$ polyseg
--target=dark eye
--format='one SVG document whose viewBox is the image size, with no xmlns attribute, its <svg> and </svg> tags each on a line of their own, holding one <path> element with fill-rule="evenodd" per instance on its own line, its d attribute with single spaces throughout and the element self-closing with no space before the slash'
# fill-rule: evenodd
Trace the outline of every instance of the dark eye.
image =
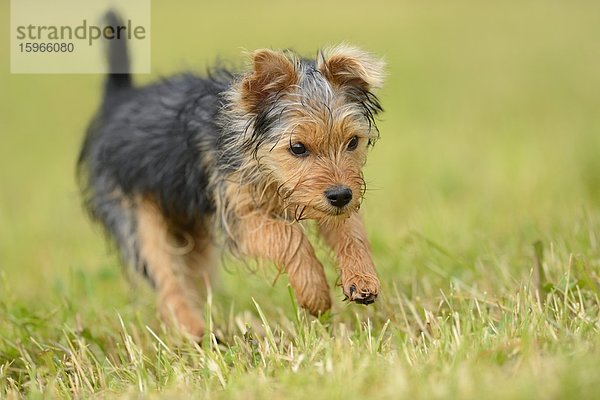
<svg viewBox="0 0 600 400">
<path fill-rule="evenodd" d="M 358 145 L 358 138 L 357 136 L 353 136 L 348 143 L 347 148 L 347 150 L 352 151 L 356 149 Z"/>
<path fill-rule="evenodd" d="M 304 144 L 300 143 L 295 143 L 290 146 L 290 150 L 294 155 L 301 156 L 306 155 L 307 151 L 307 150 Z"/>
</svg>

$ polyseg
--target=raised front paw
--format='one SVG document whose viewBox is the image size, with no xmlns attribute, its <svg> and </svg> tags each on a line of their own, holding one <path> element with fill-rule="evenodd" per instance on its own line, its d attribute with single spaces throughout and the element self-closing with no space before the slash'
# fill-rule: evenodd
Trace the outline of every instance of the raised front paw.
<svg viewBox="0 0 600 400">
<path fill-rule="evenodd" d="M 342 277 L 342 287 L 346 300 L 353 301 L 360 304 L 368 305 L 374 303 L 380 291 L 380 283 L 377 276 L 369 274 L 362 274 L 358 275 L 351 275 L 346 277 Z"/>
</svg>

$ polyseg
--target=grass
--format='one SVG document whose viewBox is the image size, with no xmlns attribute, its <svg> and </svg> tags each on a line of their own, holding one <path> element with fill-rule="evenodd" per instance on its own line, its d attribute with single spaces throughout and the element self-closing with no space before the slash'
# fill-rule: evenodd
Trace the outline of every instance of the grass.
<svg viewBox="0 0 600 400">
<path fill-rule="evenodd" d="M 371 153 L 366 173 L 370 186 L 364 210 L 375 259 L 384 287 L 379 301 L 371 307 L 343 304 L 339 288 L 332 289 L 335 305 L 331 314 L 317 321 L 296 308 L 284 275 L 276 280 L 274 268 L 249 269 L 227 258 L 220 280 L 208 298 L 205 317 L 222 344 L 208 338 L 200 345 L 159 323 L 149 288 L 124 280 L 116 258 L 81 211 L 74 175 L 74 163 L 84 128 L 100 97 L 100 75 L 9 75 L 7 37 L 2 32 L 0 87 L 0 398 L 90 397 L 301 398 L 595 398 L 600 391 L 600 123 L 600 50 L 600 5 L 591 2 L 433 3 L 346 2 L 344 7 L 310 1 L 301 7 L 239 3 L 231 5 L 153 2 L 152 36 L 153 75 L 136 77 L 141 83 L 186 67 L 201 70 L 218 56 L 240 62 L 240 48 L 292 47 L 309 54 L 324 44 L 349 41 L 386 57 L 390 74 L 381 98 L 386 110 L 379 127 L 383 137 Z M 337 279 L 331 256 L 319 246 L 331 283 Z M 0 13 L 8 21 L 8 4 L 1 4 Z"/>
</svg>

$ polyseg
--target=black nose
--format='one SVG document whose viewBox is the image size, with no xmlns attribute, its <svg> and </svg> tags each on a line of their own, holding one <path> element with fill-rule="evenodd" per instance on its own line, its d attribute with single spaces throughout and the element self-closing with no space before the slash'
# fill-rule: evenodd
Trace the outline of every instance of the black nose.
<svg viewBox="0 0 600 400">
<path fill-rule="evenodd" d="M 338 207 L 342 207 L 346 205 L 351 201 L 352 197 L 352 191 L 350 188 L 343 186 L 335 186 L 330 188 L 325 191 L 325 195 L 329 201 L 332 206 Z"/>
</svg>

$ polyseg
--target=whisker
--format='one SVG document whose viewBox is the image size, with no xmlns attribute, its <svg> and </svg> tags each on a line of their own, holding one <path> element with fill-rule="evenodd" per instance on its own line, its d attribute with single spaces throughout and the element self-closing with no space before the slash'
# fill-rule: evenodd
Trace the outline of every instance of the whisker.
<svg viewBox="0 0 600 400">
<path fill-rule="evenodd" d="M 301 210 L 299 218 L 297 220 L 298 222 L 302 220 L 303 219 L 303 215 L 307 207 L 305 206 L 303 206 Z"/>
</svg>

